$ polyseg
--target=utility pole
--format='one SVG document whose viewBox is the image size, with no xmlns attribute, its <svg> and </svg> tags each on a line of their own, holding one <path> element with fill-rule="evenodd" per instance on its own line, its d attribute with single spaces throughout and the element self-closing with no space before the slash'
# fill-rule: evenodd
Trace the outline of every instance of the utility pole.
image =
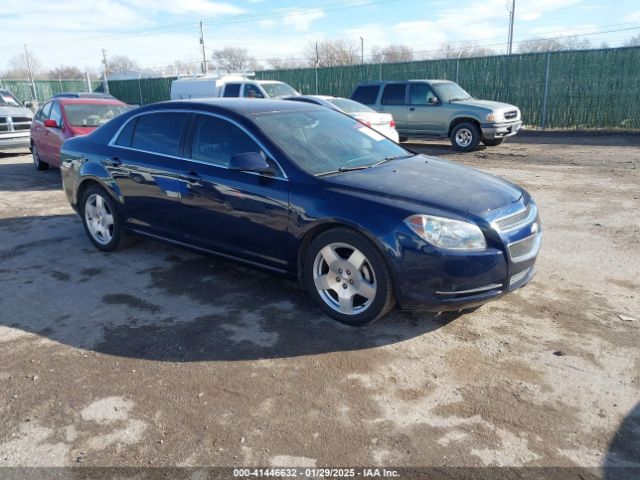
<svg viewBox="0 0 640 480">
<path fill-rule="evenodd" d="M 32 69 L 28 50 L 26 44 L 24 44 L 25 56 L 27 67 L 27 73 L 30 86 L 32 102 L 37 103 L 37 98 L 34 81 Z"/>
<path fill-rule="evenodd" d="M 106 50 L 102 48 L 103 60 L 103 78 L 104 92 L 108 94 L 109 92 L 108 82 L 107 77 L 108 67 L 106 54 Z"/>
<path fill-rule="evenodd" d="M 512 5 L 510 10 L 508 10 L 510 13 L 509 31 L 508 42 L 508 55 L 512 55 L 513 35 L 514 27 L 515 5 L 515 0 L 512 0 Z"/>
<path fill-rule="evenodd" d="M 364 64 L 364 39 L 363 37 L 359 37 L 361 41 L 361 64 Z"/>
<path fill-rule="evenodd" d="M 206 75 L 208 72 L 207 60 L 206 58 L 205 47 L 203 31 L 203 23 L 201 20 L 199 24 L 200 26 L 200 41 L 202 52 L 202 73 Z"/>
</svg>

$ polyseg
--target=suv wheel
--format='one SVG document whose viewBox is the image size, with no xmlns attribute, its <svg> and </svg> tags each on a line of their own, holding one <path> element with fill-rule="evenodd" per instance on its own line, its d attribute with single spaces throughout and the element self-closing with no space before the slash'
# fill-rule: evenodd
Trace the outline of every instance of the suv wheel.
<svg viewBox="0 0 640 480">
<path fill-rule="evenodd" d="M 109 194 L 101 187 L 96 185 L 91 185 L 84 193 L 80 202 L 81 216 L 85 230 L 91 241 L 97 248 L 103 251 L 112 251 L 122 247 L 128 242 L 129 237 L 125 234 L 123 226 L 123 220 L 115 202 Z"/>
<path fill-rule="evenodd" d="M 46 170 L 49 168 L 49 164 L 45 162 L 43 162 L 40 158 L 37 146 L 34 144 L 32 144 L 32 154 L 34 166 L 36 170 L 41 171 Z"/>
<path fill-rule="evenodd" d="M 452 131 L 450 136 L 451 144 L 455 150 L 463 152 L 469 152 L 476 148 L 480 141 L 480 132 L 478 127 L 474 124 L 470 122 L 464 122 L 455 126 Z"/>
<path fill-rule="evenodd" d="M 336 228 L 321 234 L 309 246 L 304 263 L 304 278 L 310 293 L 325 313 L 340 322 L 355 326 L 365 325 L 385 315 L 394 306 L 395 302 L 390 272 L 380 252 L 370 241 L 357 232 L 342 228 Z"/>
<path fill-rule="evenodd" d="M 484 145 L 494 147 L 492 146 L 497 146 L 503 143 L 504 139 L 505 138 L 497 138 L 493 139 L 483 139 L 482 142 Z"/>
</svg>

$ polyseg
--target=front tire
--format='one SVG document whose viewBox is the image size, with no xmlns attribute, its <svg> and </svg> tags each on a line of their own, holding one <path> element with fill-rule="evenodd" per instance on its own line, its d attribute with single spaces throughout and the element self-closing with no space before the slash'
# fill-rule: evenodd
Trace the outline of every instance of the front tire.
<svg viewBox="0 0 640 480">
<path fill-rule="evenodd" d="M 80 203 L 81 213 L 84 229 L 92 243 L 99 249 L 103 251 L 113 251 L 123 247 L 128 244 L 129 238 L 124 231 L 124 222 L 117 205 L 111 196 L 101 187 L 97 185 L 92 185 L 83 193 Z"/>
<path fill-rule="evenodd" d="M 45 162 L 43 162 L 40 158 L 38 149 L 36 145 L 32 143 L 32 154 L 34 166 L 36 170 L 41 171 L 47 170 L 49 168 L 49 164 Z"/>
<path fill-rule="evenodd" d="M 505 138 L 497 138 L 493 139 L 483 139 L 482 142 L 485 146 L 494 147 L 494 146 L 498 146 L 503 143 L 504 139 Z"/>
<path fill-rule="evenodd" d="M 304 277 L 306 285 L 311 295 L 323 311 L 333 318 L 343 323 L 355 326 L 365 325 L 379 319 L 391 310 L 395 303 L 392 281 L 389 270 L 379 250 L 367 239 L 357 232 L 343 228 L 336 228 L 323 233 L 313 240 L 307 252 L 304 263 Z"/>
<path fill-rule="evenodd" d="M 469 152 L 475 149 L 479 144 L 481 136 L 478 126 L 470 122 L 462 122 L 454 127 L 449 138 L 454 149 L 461 152 Z"/>
</svg>

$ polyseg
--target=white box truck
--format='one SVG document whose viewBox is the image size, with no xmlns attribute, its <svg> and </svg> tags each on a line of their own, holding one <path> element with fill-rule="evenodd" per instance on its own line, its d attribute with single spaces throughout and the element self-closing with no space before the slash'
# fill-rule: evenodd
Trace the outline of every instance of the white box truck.
<svg viewBox="0 0 640 480">
<path fill-rule="evenodd" d="M 198 98 L 225 97 L 266 98 L 276 98 L 295 95 L 300 93 L 284 82 L 268 80 L 252 80 L 242 75 L 228 75 L 221 77 L 206 76 L 196 77 L 185 77 L 174 80 L 171 85 L 171 100 Z"/>
</svg>

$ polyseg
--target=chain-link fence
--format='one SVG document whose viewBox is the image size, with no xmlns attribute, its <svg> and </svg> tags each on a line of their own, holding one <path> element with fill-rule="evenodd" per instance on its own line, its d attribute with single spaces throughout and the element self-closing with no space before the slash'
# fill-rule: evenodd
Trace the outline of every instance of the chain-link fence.
<svg viewBox="0 0 640 480">
<path fill-rule="evenodd" d="M 24 102 L 28 101 L 40 103 L 48 99 L 53 95 L 65 92 L 73 92 L 102 91 L 103 82 L 84 79 L 58 79 L 34 80 L 32 84 L 29 80 L 21 79 L 6 79 L 0 78 L 0 88 L 6 89 L 10 91 L 19 99 Z"/>
<path fill-rule="evenodd" d="M 364 81 L 430 78 L 455 80 L 475 97 L 511 103 L 520 107 L 525 124 L 532 127 L 566 129 L 640 129 L 640 47 L 554 52 L 393 63 L 371 64 L 314 69 L 270 70 L 256 72 L 256 79 L 272 79 L 287 82 L 303 93 L 331 95 L 349 97 L 356 85 Z M 127 103 L 140 105 L 169 100 L 172 77 L 112 81 L 108 84 L 110 93 Z M 88 91 L 84 80 L 36 80 L 34 84 L 38 101 L 42 101 L 61 91 Z M 0 87 L 7 88 L 22 100 L 31 100 L 30 85 L 26 80 L 0 80 Z M 91 90 L 101 90 L 102 82 L 91 82 Z"/>
</svg>

